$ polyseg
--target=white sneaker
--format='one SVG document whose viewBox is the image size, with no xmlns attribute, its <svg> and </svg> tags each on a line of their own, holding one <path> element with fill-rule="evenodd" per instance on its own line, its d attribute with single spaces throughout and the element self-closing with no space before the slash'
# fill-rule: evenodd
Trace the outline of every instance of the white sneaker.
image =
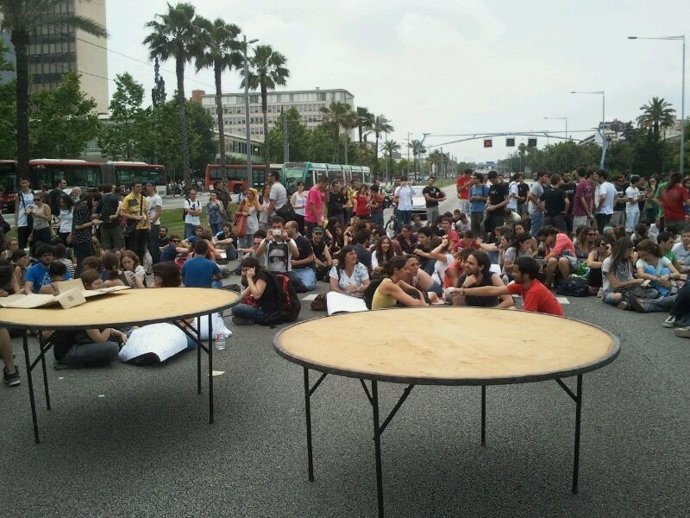
<svg viewBox="0 0 690 518">
<path fill-rule="evenodd" d="M 675 327 L 676 323 L 676 317 L 671 315 L 669 315 L 662 324 L 663 327 L 667 328 L 671 328 Z"/>
<path fill-rule="evenodd" d="M 688 338 L 690 338 L 690 327 L 682 327 L 674 330 L 674 334 L 679 337 Z"/>
</svg>

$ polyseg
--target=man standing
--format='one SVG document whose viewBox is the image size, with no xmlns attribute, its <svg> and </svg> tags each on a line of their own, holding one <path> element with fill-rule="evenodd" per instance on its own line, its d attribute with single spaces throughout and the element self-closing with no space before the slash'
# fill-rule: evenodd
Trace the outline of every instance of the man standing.
<svg viewBox="0 0 690 518">
<path fill-rule="evenodd" d="M 473 173 L 471 169 L 465 169 L 463 174 L 458 176 L 456 182 L 457 196 L 459 200 L 459 208 L 462 213 L 469 213 L 470 205 L 469 201 L 470 191 L 470 185 L 473 179 Z"/>
<path fill-rule="evenodd" d="M 562 181 L 560 188 L 562 190 L 568 201 L 568 205 L 564 216 L 565 222 L 565 227 L 566 231 L 569 235 L 573 235 L 573 217 L 572 210 L 574 201 L 574 197 L 576 185 L 572 180 L 571 172 L 565 171 L 561 179 Z"/>
<path fill-rule="evenodd" d="M 488 174 L 488 179 L 491 184 L 489 188 L 488 199 L 486 210 L 486 214 L 485 231 L 489 239 L 493 239 L 493 234 L 496 228 L 504 225 L 505 213 L 505 209 L 509 201 L 508 185 L 502 181 L 497 172 L 492 170 Z"/>
<path fill-rule="evenodd" d="M 59 201 L 60 197 L 64 194 L 64 189 L 67 185 L 66 180 L 60 179 L 56 181 L 55 188 L 49 192 L 47 201 L 50 206 L 51 210 L 51 214 L 58 215 L 60 211 Z"/>
<path fill-rule="evenodd" d="M 383 210 L 384 196 L 382 195 L 378 184 L 373 184 L 370 188 L 370 196 L 368 205 L 369 207 L 372 221 L 376 227 L 384 228 Z"/>
<path fill-rule="evenodd" d="M 617 195 L 616 187 L 611 183 L 607 181 L 608 173 L 603 170 L 598 170 L 596 178 L 599 184 L 599 198 L 597 201 L 596 216 L 596 220 L 599 233 L 603 235 L 603 230 L 611 221 L 614 210 L 614 206 Z"/>
<path fill-rule="evenodd" d="M 215 192 L 218 200 L 222 203 L 223 207 L 227 213 L 228 209 L 231 199 L 230 195 L 227 190 L 223 184 L 220 180 L 216 180 L 213 184 L 214 189 L 213 192 Z M 238 199 L 238 204 L 242 201 Z"/>
<path fill-rule="evenodd" d="M 446 197 L 444 192 L 438 188 L 434 186 L 435 180 L 435 176 L 429 176 L 428 181 L 422 192 L 425 199 L 427 221 L 427 225 L 435 226 L 439 217 L 439 202 L 444 201 Z"/>
<path fill-rule="evenodd" d="M 530 227 L 530 234 L 534 237 L 537 235 L 544 223 L 544 205 L 542 201 L 542 197 L 544 193 L 544 187 L 548 181 L 549 176 L 547 172 L 539 172 L 537 175 L 537 180 L 532 186 L 528 195 L 529 202 L 528 207 L 528 211 L 531 224 Z"/>
<path fill-rule="evenodd" d="M 269 217 L 275 214 L 283 218 L 283 221 L 286 221 L 285 214 L 286 216 L 286 206 L 288 202 L 287 192 L 284 186 L 280 182 L 280 173 L 277 171 L 271 171 L 269 174 L 270 185 L 271 185 L 269 196 L 270 202 L 267 212 Z"/>
<path fill-rule="evenodd" d="M 341 192 L 341 187 L 339 182 L 336 179 L 332 184 L 330 190 L 327 203 L 328 209 L 328 226 L 331 230 L 336 223 L 343 227 L 345 222 L 344 215 L 344 208 L 348 198 Z"/>
<path fill-rule="evenodd" d="M 577 169 L 578 179 L 576 184 L 572 210 L 573 216 L 573 228 L 576 229 L 582 226 L 589 226 L 593 218 L 594 188 L 589 178 L 591 176 L 583 166 Z"/>
<path fill-rule="evenodd" d="M 315 227 L 324 225 L 324 194 L 328 185 L 328 178 L 325 176 L 321 176 L 315 185 L 310 188 L 307 198 L 304 218 L 306 226 L 307 239 L 311 239 L 312 232 Z"/>
<path fill-rule="evenodd" d="M 506 209 L 515 213 L 520 214 L 519 209 L 519 205 L 522 200 L 524 203 L 524 198 L 521 200 L 519 192 L 519 186 L 522 180 L 522 176 L 521 173 L 515 173 L 511 179 L 509 186 L 508 193 L 509 199 L 507 204 Z"/>
<path fill-rule="evenodd" d="M 489 188 L 485 184 L 483 175 L 480 173 L 475 173 L 469 188 L 469 195 L 471 227 L 472 232 L 477 236 L 481 234 L 481 225 L 484 215 Z"/>
<path fill-rule="evenodd" d="M 160 260 L 160 250 L 157 244 L 160 228 L 160 218 L 162 211 L 162 197 L 157 193 L 156 188 L 153 184 L 147 182 L 146 187 L 147 194 L 148 216 L 149 227 L 148 234 L 148 249 L 152 259 L 152 264 L 157 264 Z"/>
<path fill-rule="evenodd" d="M 410 223 L 413 206 L 414 189 L 409 184 L 407 177 L 402 176 L 400 186 L 396 188 L 394 194 L 398 201 L 398 208 L 399 224 L 402 225 Z"/>
<path fill-rule="evenodd" d="M 15 220 L 17 227 L 17 236 L 19 249 L 26 249 L 29 238 L 33 230 L 33 217 L 32 213 L 35 205 L 33 191 L 31 190 L 29 181 L 23 178 L 20 182 L 20 189 L 17 193 L 15 204 Z"/>
<path fill-rule="evenodd" d="M 189 191 L 188 197 L 184 203 L 184 221 L 185 225 L 184 230 L 184 238 L 187 239 L 193 235 L 196 227 L 201 225 L 201 221 L 200 217 L 202 213 L 202 206 L 200 201 L 196 199 L 197 197 L 197 192 L 193 189 Z"/>
<path fill-rule="evenodd" d="M 110 192 L 105 193 L 106 186 L 104 186 L 104 195 L 99 206 L 102 223 L 100 228 L 101 238 L 101 242 L 104 249 L 110 251 L 110 250 L 123 249 L 125 245 L 122 233 L 122 228 L 119 223 L 119 212 L 121 200 L 121 188 L 117 186 L 111 186 Z"/>
<path fill-rule="evenodd" d="M 560 189 L 561 179 L 560 174 L 553 174 L 550 178 L 550 186 L 545 189 L 542 198 L 544 203 L 545 217 L 545 225 L 555 227 L 564 233 L 566 230 L 565 216 L 569 206 L 569 201 L 564 192 Z"/>
<path fill-rule="evenodd" d="M 618 226 L 618 225 L 625 226 L 626 207 L 626 197 L 625 192 L 629 184 L 627 182 L 625 175 L 618 175 L 613 178 L 613 184 L 616 190 L 616 196 L 613 215 L 611 219 L 611 225 Z"/>
<path fill-rule="evenodd" d="M 142 194 L 142 186 L 141 182 L 132 182 L 130 193 L 123 199 L 120 210 L 120 216 L 124 217 L 127 221 L 127 228 L 125 242 L 128 249 L 136 253 L 139 258 L 140 264 L 143 264 L 148 240 L 148 207 L 146 198 Z"/>
</svg>

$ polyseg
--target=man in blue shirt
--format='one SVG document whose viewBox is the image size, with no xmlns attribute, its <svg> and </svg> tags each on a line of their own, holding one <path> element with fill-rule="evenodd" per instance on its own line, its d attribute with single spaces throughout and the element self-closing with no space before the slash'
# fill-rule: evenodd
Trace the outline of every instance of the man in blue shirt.
<svg viewBox="0 0 690 518">
<path fill-rule="evenodd" d="M 25 280 L 24 293 L 29 294 L 33 293 L 38 294 L 41 287 L 42 286 L 51 284 L 51 280 L 49 268 L 54 258 L 54 249 L 51 245 L 45 244 L 41 244 L 36 247 L 35 255 L 40 261 L 28 268 L 25 274 Z M 64 277 L 64 281 L 73 278 L 68 270 Z"/>
<path fill-rule="evenodd" d="M 194 287 L 213 288 L 213 282 L 221 279 L 222 277 L 219 267 L 216 263 L 206 258 L 209 248 L 208 242 L 203 239 L 197 239 L 194 245 L 194 250 L 195 256 L 184 263 L 182 270 L 182 276 L 183 282 L 186 287 Z"/>
</svg>

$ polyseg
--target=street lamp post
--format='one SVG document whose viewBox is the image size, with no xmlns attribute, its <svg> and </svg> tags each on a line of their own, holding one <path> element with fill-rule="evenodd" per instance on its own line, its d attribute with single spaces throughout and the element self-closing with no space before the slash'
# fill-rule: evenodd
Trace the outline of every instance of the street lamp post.
<svg viewBox="0 0 690 518">
<path fill-rule="evenodd" d="M 245 75 L 244 79 L 245 93 L 245 120 L 246 142 L 247 174 L 247 184 L 250 189 L 253 186 L 251 155 L 250 121 L 249 104 L 249 71 L 248 50 L 248 46 L 259 41 L 258 39 L 254 39 L 247 41 L 246 35 L 244 35 L 243 42 L 243 49 L 244 69 Z"/>
<path fill-rule="evenodd" d="M 637 39 L 644 40 L 682 41 L 682 61 L 681 100 L 681 127 L 680 150 L 680 166 L 679 171 L 682 177 L 684 173 L 685 138 L 685 125 L 686 125 L 684 109 L 685 109 L 685 64 L 686 60 L 685 55 L 685 34 L 680 35 L 661 37 L 647 37 L 629 36 L 628 39 L 637 40 Z"/>
<path fill-rule="evenodd" d="M 605 123 L 606 119 L 605 112 L 605 90 L 599 91 L 571 91 L 570 94 L 594 94 L 602 96 L 602 121 L 601 126 L 602 148 L 602 152 L 600 162 L 600 169 L 604 169 L 604 164 L 607 147 L 607 142 L 605 132 Z"/>
<path fill-rule="evenodd" d="M 566 141 L 568 138 L 568 117 L 544 117 L 544 120 L 561 120 L 565 121 L 565 135 Z"/>
</svg>

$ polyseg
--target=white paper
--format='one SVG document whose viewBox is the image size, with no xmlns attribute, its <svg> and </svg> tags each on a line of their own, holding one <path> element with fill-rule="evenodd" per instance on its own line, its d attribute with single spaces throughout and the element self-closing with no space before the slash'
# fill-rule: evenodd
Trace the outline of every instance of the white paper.
<svg viewBox="0 0 690 518">
<path fill-rule="evenodd" d="M 368 309 L 364 300 L 360 298 L 354 297 L 336 292 L 332 291 L 327 293 L 326 297 L 327 303 L 327 311 L 329 316 L 336 313 L 345 312 L 360 312 L 367 311 Z"/>
<path fill-rule="evenodd" d="M 119 352 L 119 360 L 126 362 L 142 355 L 152 353 L 156 354 L 161 362 L 162 362 L 187 348 L 187 339 L 185 333 L 174 325 L 167 323 L 158 323 L 144 326 L 133 330 L 127 342 Z"/>
<path fill-rule="evenodd" d="M 310 302 L 314 300 L 315 300 L 318 294 L 313 293 L 305 296 L 300 300 Z"/>
<path fill-rule="evenodd" d="M 566 305 L 570 304 L 570 303 L 567 297 L 559 296 L 556 297 L 556 298 L 558 302 L 562 305 Z"/>
</svg>

